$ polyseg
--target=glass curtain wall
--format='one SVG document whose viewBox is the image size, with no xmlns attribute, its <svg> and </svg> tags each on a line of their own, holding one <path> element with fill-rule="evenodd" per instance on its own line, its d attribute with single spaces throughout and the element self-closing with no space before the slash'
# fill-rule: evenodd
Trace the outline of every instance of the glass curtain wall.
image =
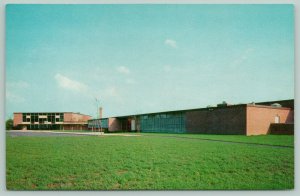
<svg viewBox="0 0 300 196">
<path fill-rule="evenodd" d="M 103 128 L 107 129 L 108 127 L 108 119 L 96 119 L 92 120 L 89 120 L 88 123 L 88 128 L 100 128 L 100 125 L 102 129 Z"/>
<path fill-rule="evenodd" d="M 178 113 L 168 113 L 154 114 L 144 115 L 140 116 L 140 122 L 141 132 L 145 132 L 170 133 L 184 133 L 186 132 L 185 119 L 185 113 L 181 112 L 176 112 Z"/>
</svg>

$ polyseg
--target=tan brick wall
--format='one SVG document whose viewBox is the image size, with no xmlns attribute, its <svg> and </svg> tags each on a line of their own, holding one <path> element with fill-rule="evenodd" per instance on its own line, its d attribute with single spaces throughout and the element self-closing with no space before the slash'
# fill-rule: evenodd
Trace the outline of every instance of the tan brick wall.
<svg viewBox="0 0 300 196">
<path fill-rule="evenodd" d="M 221 108 L 214 108 L 202 110 L 192 111 L 186 112 L 186 129 L 188 133 L 194 133 L 217 134 L 246 134 L 246 105 L 241 105 L 239 106 L 232 106 Z"/>
<path fill-rule="evenodd" d="M 14 127 L 22 123 L 22 113 L 14 113 L 13 124 Z"/>
<path fill-rule="evenodd" d="M 276 108 L 266 107 L 260 106 L 262 107 L 256 106 L 249 106 L 248 104 L 247 109 L 247 135 L 253 135 L 268 134 L 269 132 L 270 124 L 275 122 L 275 116 L 277 116 L 278 115 L 280 119 L 280 123 L 292 123 L 294 122 L 293 111 L 289 108 Z"/>
</svg>

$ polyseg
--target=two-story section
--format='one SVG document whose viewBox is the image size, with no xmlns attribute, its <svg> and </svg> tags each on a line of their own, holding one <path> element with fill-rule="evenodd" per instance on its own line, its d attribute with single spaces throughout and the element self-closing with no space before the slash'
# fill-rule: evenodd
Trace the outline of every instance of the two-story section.
<svg viewBox="0 0 300 196">
<path fill-rule="evenodd" d="M 29 130 L 83 130 L 87 129 L 87 121 L 92 118 L 91 117 L 91 116 L 83 114 L 71 112 L 40 112 L 42 113 L 34 112 L 27 112 L 25 113 L 14 113 L 14 128 L 16 129 Z"/>
</svg>

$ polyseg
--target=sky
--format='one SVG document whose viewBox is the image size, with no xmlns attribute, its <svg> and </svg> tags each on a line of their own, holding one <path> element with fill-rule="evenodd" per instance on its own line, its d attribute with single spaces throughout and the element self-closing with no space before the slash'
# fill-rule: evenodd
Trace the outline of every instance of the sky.
<svg viewBox="0 0 300 196">
<path fill-rule="evenodd" d="M 98 106 L 103 107 L 103 117 L 207 107 L 209 105 L 215 105 L 223 101 L 234 104 L 290 99 L 294 99 L 294 5 L 162 5 L 28 5 L 6 5 L 6 12 L 6 118 L 12 117 L 13 112 L 78 112 L 97 117 Z"/>
</svg>

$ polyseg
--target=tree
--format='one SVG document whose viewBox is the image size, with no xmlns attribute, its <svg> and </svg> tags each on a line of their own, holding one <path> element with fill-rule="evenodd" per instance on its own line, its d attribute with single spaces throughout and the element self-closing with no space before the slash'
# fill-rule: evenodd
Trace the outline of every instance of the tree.
<svg viewBox="0 0 300 196">
<path fill-rule="evenodd" d="M 12 119 L 8 119 L 7 121 L 6 119 L 6 130 L 12 130 L 13 128 L 13 120 Z"/>
</svg>

